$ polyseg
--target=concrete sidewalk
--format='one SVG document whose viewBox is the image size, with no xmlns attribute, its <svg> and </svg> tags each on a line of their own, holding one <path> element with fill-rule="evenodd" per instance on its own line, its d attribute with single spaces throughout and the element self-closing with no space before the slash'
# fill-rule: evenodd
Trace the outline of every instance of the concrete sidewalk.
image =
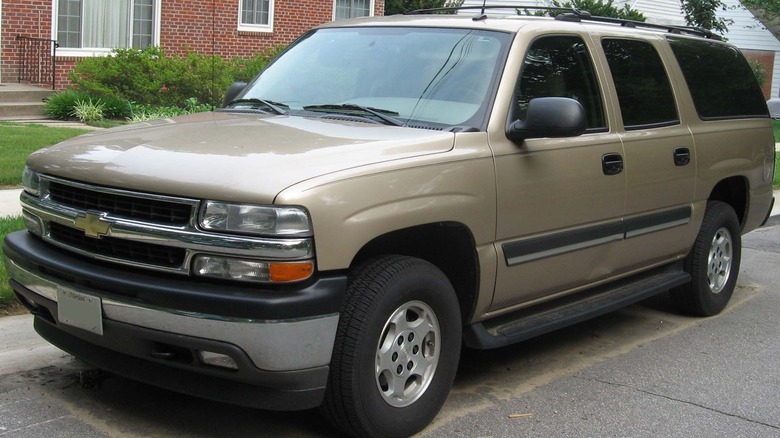
<svg viewBox="0 0 780 438">
<path fill-rule="evenodd" d="M 19 201 L 19 197 L 22 191 L 21 189 L 13 189 L 11 190 L 0 190 L 0 218 L 10 216 L 17 216 L 21 214 L 21 207 Z"/>
</svg>

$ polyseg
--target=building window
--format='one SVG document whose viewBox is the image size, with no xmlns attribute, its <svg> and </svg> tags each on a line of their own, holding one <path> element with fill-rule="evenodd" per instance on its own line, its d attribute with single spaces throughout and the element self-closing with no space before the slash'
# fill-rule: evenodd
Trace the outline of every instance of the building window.
<svg viewBox="0 0 780 438">
<path fill-rule="evenodd" d="M 343 19 L 372 16 L 372 0 L 335 0 L 334 7 L 334 19 L 338 20 Z"/>
<path fill-rule="evenodd" d="M 118 48 L 144 48 L 154 44 L 156 23 L 159 23 L 159 0 L 57 0 L 55 27 L 54 34 L 61 47 L 67 49 L 81 49 L 103 51 Z"/>
<path fill-rule="evenodd" d="M 273 19 L 273 10 L 274 4 L 273 0 L 240 0 L 239 13 L 239 24 L 238 29 L 244 31 L 251 31 L 268 32 L 272 31 Z"/>
</svg>

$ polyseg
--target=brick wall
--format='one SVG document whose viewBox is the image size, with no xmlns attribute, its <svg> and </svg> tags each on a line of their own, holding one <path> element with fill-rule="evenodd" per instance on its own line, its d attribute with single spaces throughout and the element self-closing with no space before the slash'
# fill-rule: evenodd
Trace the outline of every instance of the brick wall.
<svg viewBox="0 0 780 438">
<path fill-rule="evenodd" d="M 742 52 L 748 60 L 752 62 L 757 61 L 762 65 L 765 75 L 765 80 L 762 86 L 762 90 L 767 101 L 771 96 L 772 83 L 775 52 L 769 51 L 742 50 Z"/>
<path fill-rule="evenodd" d="M 237 56 L 246 57 L 268 48 L 288 44 L 309 28 L 331 20 L 333 13 L 333 0 L 275 0 L 273 32 L 238 32 L 238 0 L 163 0 L 161 14 L 161 46 L 170 53 L 181 53 L 191 50 L 201 53 L 214 53 L 228 57 Z M 39 38 L 51 38 L 52 0 L 2 0 L 2 75 L 0 82 L 17 82 L 19 66 L 19 52 L 16 34 Z M 56 89 L 62 89 L 70 85 L 68 74 L 74 67 L 79 58 L 57 57 Z M 384 8 L 384 0 L 375 0 L 375 15 L 382 15 Z"/>
<path fill-rule="evenodd" d="M 0 38 L 2 46 L 0 61 L 2 65 L 2 76 L 0 82 L 17 82 L 19 70 L 19 45 L 16 39 L 17 35 L 35 38 L 43 38 L 47 39 L 51 37 L 51 14 L 52 0 L 2 0 L 2 34 Z"/>
</svg>

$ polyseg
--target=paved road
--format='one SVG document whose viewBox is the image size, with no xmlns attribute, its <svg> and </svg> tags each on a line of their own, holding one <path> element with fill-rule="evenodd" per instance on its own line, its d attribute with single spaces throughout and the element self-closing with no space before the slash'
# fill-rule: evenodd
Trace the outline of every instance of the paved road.
<svg viewBox="0 0 780 438">
<path fill-rule="evenodd" d="M 441 414 L 421 437 L 613 436 L 728 437 L 780 437 L 780 318 L 776 317 L 780 304 L 780 219 L 774 218 L 770 226 L 745 236 L 742 273 L 733 301 L 723 314 L 705 320 L 673 314 L 664 296 L 564 330 L 498 351 L 465 351 L 454 388 Z M 246 436 L 303 437 L 338 437 L 316 411 L 277 413 L 249 410 L 187 397 L 94 371 L 64 354 L 40 346 L 38 360 L 16 367 L 0 366 L 0 437 L 130 437 L 145 436 L 242 437 Z M 10 350 L 14 335 L 7 330 L 0 322 L 0 350 Z M 28 319 L 18 318 L 26 337 Z M 7 362 L 0 354 L 0 364 Z"/>
</svg>

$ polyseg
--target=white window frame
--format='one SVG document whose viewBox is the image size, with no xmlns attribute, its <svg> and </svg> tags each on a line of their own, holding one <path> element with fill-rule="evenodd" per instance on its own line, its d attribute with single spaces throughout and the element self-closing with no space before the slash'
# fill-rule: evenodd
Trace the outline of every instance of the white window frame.
<svg viewBox="0 0 780 438">
<path fill-rule="evenodd" d="M 112 53 L 115 48 L 73 48 L 59 47 L 56 52 L 58 57 L 91 57 L 106 56 Z M 153 8 L 154 20 L 152 36 L 152 46 L 160 46 L 160 40 L 161 16 L 162 0 L 153 0 Z M 51 40 L 57 40 L 58 4 L 58 0 L 52 0 L 52 27 Z"/>
<path fill-rule="evenodd" d="M 375 0 L 370 0 L 369 9 L 369 15 L 366 17 L 371 17 L 375 16 Z M 336 0 L 333 0 L 332 17 L 333 21 L 337 20 L 336 15 Z"/>
<path fill-rule="evenodd" d="M 268 24 L 247 24 L 242 22 L 242 13 L 244 0 L 239 0 L 238 4 L 237 23 L 237 30 L 244 32 L 254 32 L 269 33 L 273 32 L 275 1 L 273 0 L 269 0 Z"/>
</svg>

